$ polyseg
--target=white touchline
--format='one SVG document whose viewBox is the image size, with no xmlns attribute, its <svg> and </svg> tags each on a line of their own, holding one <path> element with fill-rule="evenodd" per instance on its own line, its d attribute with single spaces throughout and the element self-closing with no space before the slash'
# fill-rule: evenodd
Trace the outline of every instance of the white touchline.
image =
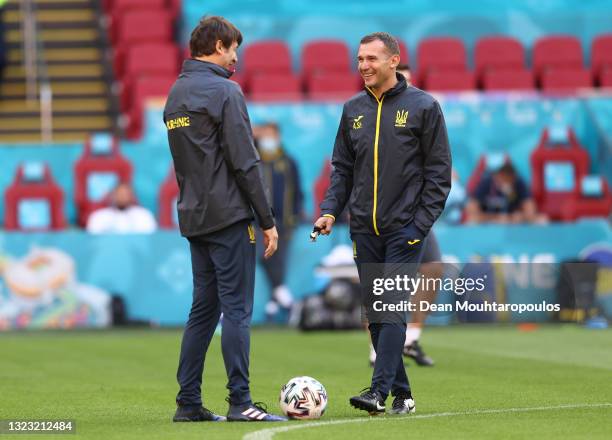
<svg viewBox="0 0 612 440">
<path fill-rule="evenodd" d="M 408 421 L 416 419 L 426 419 L 430 418 L 459 416 L 522 412 L 554 410 L 559 409 L 593 408 L 602 407 L 608 407 L 612 408 L 612 403 L 598 403 L 594 404 L 572 404 L 553 406 L 496 409 L 455 412 L 448 412 L 417 415 L 410 415 L 402 417 L 388 418 L 380 417 L 365 417 L 341 420 L 300 423 L 272 428 L 263 429 L 249 433 L 243 436 L 243 440 L 271 440 L 275 434 L 302 429 L 324 426 L 358 423 L 368 423 L 385 420 L 386 421 Z"/>
</svg>

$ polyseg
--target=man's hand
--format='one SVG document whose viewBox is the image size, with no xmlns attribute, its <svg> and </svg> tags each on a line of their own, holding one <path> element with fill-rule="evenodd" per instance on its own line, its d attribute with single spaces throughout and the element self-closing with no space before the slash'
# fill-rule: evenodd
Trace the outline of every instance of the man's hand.
<svg viewBox="0 0 612 440">
<path fill-rule="evenodd" d="M 264 254 L 264 258 L 267 259 L 271 257 L 276 251 L 278 246 L 278 233 L 275 226 L 269 229 L 262 230 L 265 249 Z"/>
<path fill-rule="evenodd" d="M 326 216 L 322 216 L 315 222 L 314 226 L 320 228 L 320 234 L 324 235 L 328 235 L 331 233 L 334 222 L 335 224 L 335 219 L 331 217 Z"/>
</svg>

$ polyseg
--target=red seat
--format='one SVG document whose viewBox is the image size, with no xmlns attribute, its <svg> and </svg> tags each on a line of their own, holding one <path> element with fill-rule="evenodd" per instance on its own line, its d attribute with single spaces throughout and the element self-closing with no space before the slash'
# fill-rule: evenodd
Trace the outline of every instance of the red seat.
<svg viewBox="0 0 612 440">
<path fill-rule="evenodd" d="M 291 55 L 287 46 L 282 40 L 268 40 L 253 43 L 246 46 L 244 50 L 243 61 L 240 68 L 245 77 L 247 84 L 251 76 L 262 73 L 267 73 L 290 74 L 292 71 Z"/>
<path fill-rule="evenodd" d="M 129 10 L 120 16 L 119 20 L 115 27 L 115 35 L 112 36 L 113 44 L 120 47 L 123 45 L 138 42 L 171 42 L 173 38 L 172 18 L 169 12 L 164 9 L 141 9 L 136 10 Z"/>
<path fill-rule="evenodd" d="M 351 58 L 349 48 L 343 41 L 335 40 L 316 40 L 303 45 L 301 57 L 301 68 L 304 81 L 308 83 L 308 78 L 316 72 L 342 72 L 346 73 L 351 72 Z"/>
<path fill-rule="evenodd" d="M 362 83 L 361 77 L 352 73 L 330 72 L 319 72 L 311 76 L 307 84 L 308 97 L 313 100 L 323 100 L 342 101 L 347 99 L 356 94 L 360 89 L 360 82 Z"/>
<path fill-rule="evenodd" d="M 599 82 L 601 85 L 604 70 L 608 69 L 612 69 L 612 34 L 603 34 L 605 35 L 600 35 L 593 39 L 591 47 L 591 67 L 593 75 Z"/>
<path fill-rule="evenodd" d="M 542 90 L 548 92 L 557 92 L 568 93 L 575 92 L 581 88 L 588 88 L 592 87 L 591 71 L 583 68 L 552 68 L 552 67 L 545 70 L 542 77 Z"/>
<path fill-rule="evenodd" d="M 410 65 L 409 53 L 405 44 L 402 40 L 398 39 L 397 39 L 399 47 L 400 53 L 400 63 Z"/>
<path fill-rule="evenodd" d="M 175 45 L 168 43 L 164 44 L 160 43 L 149 43 L 135 45 L 130 48 L 127 55 L 122 85 L 121 100 L 121 107 L 123 111 L 128 111 L 132 98 L 133 93 L 132 90 L 136 81 L 140 78 L 150 78 L 163 76 L 176 78 L 178 71 L 178 50 Z"/>
<path fill-rule="evenodd" d="M 564 146 L 550 145 L 549 140 L 549 132 L 547 128 L 543 133 L 538 146 L 532 153 L 530 158 L 532 170 L 532 193 L 541 211 L 547 214 L 551 219 L 556 220 L 561 219 L 562 208 L 564 204 L 577 198 L 578 192 L 578 184 L 583 176 L 587 175 L 589 168 L 589 157 L 588 153 L 580 144 L 576 137 L 574 132 L 570 129 L 568 133 L 569 144 Z M 573 167 L 575 186 L 572 190 L 550 192 L 546 191 L 544 177 L 545 165 L 549 162 L 570 162 Z"/>
<path fill-rule="evenodd" d="M 450 70 L 461 71 L 467 70 L 466 53 L 465 47 L 462 41 L 456 38 L 444 37 L 432 38 L 422 40 L 419 44 L 417 51 L 417 65 L 420 75 L 426 77 L 430 70 L 442 70 L 446 71 Z"/>
<path fill-rule="evenodd" d="M 165 229 L 173 229 L 178 227 L 175 221 L 176 204 L 176 200 L 179 194 L 179 189 L 173 166 L 171 165 L 168 175 L 162 184 L 158 196 L 158 206 L 159 212 L 158 216 L 159 226 Z"/>
<path fill-rule="evenodd" d="M 568 200 L 561 208 L 560 216 L 562 221 L 574 221 L 582 217 L 609 217 L 612 211 L 612 195 L 608 184 L 606 180 L 602 178 L 602 193 L 601 197 L 587 197 L 580 194 L 575 198 Z"/>
<path fill-rule="evenodd" d="M 237 83 L 241 88 L 245 95 L 248 91 L 245 75 L 235 72 L 237 73 L 233 73 L 229 80 L 231 80 Z"/>
<path fill-rule="evenodd" d="M 143 43 L 141 44 L 133 45 L 128 49 L 126 59 L 123 77 L 132 77 L 133 75 L 148 74 L 165 74 L 177 76 L 178 72 L 178 64 L 179 56 L 178 49 L 173 43 Z"/>
<path fill-rule="evenodd" d="M 484 73 L 490 69 L 497 70 L 523 70 L 525 67 L 525 54 L 524 49 L 520 42 L 514 38 L 499 36 L 483 37 L 476 43 L 474 55 L 476 77 L 480 81 L 483 77 Z"/>
<path fill-rule="evenodd" d="M 601 74 L 599 79 L 600 81 L 600 87 L 612 87 L 612 66 L 604 69 Z"/>
<path fill-rule="evenodd" d="M 303 97 L 300 78 L 292 74 L 259 74 L 251 78 L 250 87 L 250 99 L 256 101 L 300 101 Z"/>
<path fill-rule="evenodd" d="M 78 222 L 80 226 L 85 226 L 89 215 L 95 210 L 105 206 L 106 202 L 103 198 L 96 200 L 91 200 L 87 190 L 88 178 L 93 173 L 104 173 L 115 174 L 119 182 L 131 182 L 132 176 L 132 164 L 119 152 L 119 142 L 117 138 L 113 138 L 110 153 L 103 155 L 95 155 L 92 151 L 91 140 L 86 141 L 83 154 L 75 164 L 74 173 L 74 191 L 75 203 L 77 210 Z"/>
<path fill-rule="evenodd" d="M 60 230 L 65 228 L 66 224 L 64 213 L 64 194 L 62 190 L 55 182 L 47 165 L 45 165 L 43 177 L 40 182 L 29 182 L 25 180 L 23 165 L 18 167 L 14 181 L 7 188 L 5 192 L 4 202 L 5 206 L 4 221 L 4 226 L 6 230 L 32 230 L 26 229 L 20 224 L 19 213 L 19 206 L 21 202 L 30 199 L 44 199 L 49 203 L 50 224 L 47 230 Z"/>
<path fill-rule="evenodd" d="M 533 50 L 533 69 L 537 80 L 541 81 L 544 71 L 550 68 L 573 68 L 578 69 L 583 68 L 583 56 L 580 42 L 576 37 L 563 35 L 552 36 L 544 37 L 536 41 Z"/>
<path fill-rule="evenodd" d="M 111 0 L 110 3 L 110 10 L 113 17 L 120 15 L 129 10 L 140 10 L 161 9 L 167 7 L 167 0 Z"/>
<path fill-rule="evenodd" d="M 143 124 L 143 117 L 146 101 L 152 98 L 159 98 L 165 100 L 170 90 L 176 79 L 174 76 L 170 77 L 166 76 L 154 76 L 137 79 L 133 87 L 131 101 L 128 106 L 129 110 L 129 123 L 127 131 L 128 137 L 133 139 L 141 137 Z"/>
<path fill-rule="evenodd" d="M 531 70 L 523 69 L 516 70 L 512 69 L 508 70 L 495 68 L 497 69 L 488 69 L 484 71 L 482 79 L 484 90 L 491 91 L 531 90 L 535 89 L 535 82 Z"/>
<path fill-rule="evenodd" d="M 469 90 L 473 90 L 476 85 L 474 74 L 468 71 L 440 71 L 434 70 L 427 73 L 423 80 L 422 84 L 425 89 L 429 91 L 448 92 L 452 92 Z"/>
</svg>

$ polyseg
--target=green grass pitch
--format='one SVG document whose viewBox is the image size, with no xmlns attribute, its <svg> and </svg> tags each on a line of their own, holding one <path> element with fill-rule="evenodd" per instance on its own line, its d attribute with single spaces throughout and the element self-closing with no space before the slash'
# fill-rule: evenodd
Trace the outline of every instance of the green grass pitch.
<svg viewBox="0 0 612 440">
<path fill-rule="evenodd" d="M 420 368 L 409 362 L 408 370 L 417 406 L 417 416 L 388 416 L 370 417 L 350 407 L 347 399 L 368 384 L 371 372 L 367 362 L 367 340 L 364 332 L 311 333 L 305 334 L 287 330 L 259 329 L 252 333 L 251 360 L 252 393 L 255 400 L 266 401 L 271 409 L 278 411 L 278 393 L 282 384 L 292 376 L 307 375 L 315 377 L 326 386 L 329 396 L 327 412 L 318 424 L 303 421 L 278 424 L 252 423 L 208 423 L 172 424 L 176 390 L 175 375 L 181 332 L 177 330 L 90 331 L 68 332 L 33 332 L 0 334 L 0 419 L 75 419 L 77 427 L 77 436 L 59 435 L 52 438 L 121 439 L 239 439 L 251 433 L 250 439 L 379 439 L 402 438 L 536 439 L 612 438 L 612 330 L 590 330 L 573 326 L 545 326 L 530 332 L 522 332 L 513 326 L 463 326 L 427 328 L 421 341 L 438 365 L 432 368 Z M 225 414 L 226 379 L 220 351 L 220 339 L 215 336 L 207 359 L 204 382 L 205 406 Z M 3 436 L 7 438 L 40 439 L 40 435 Z"/>
</svg>

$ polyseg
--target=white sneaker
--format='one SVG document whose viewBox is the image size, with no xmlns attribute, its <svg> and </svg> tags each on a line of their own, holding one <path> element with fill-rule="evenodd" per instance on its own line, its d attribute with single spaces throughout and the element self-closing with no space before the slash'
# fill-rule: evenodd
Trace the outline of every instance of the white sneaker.
<svg viewBox="0 0 612 440">
<path fill-rule="evenodd" d="M 282 308 L 286 309 L 290 309 L 293 304 L 293 297 L 290 290 L 284 285 L 280 285 L 273 290 L 272 297 Z"/>
</svg>

